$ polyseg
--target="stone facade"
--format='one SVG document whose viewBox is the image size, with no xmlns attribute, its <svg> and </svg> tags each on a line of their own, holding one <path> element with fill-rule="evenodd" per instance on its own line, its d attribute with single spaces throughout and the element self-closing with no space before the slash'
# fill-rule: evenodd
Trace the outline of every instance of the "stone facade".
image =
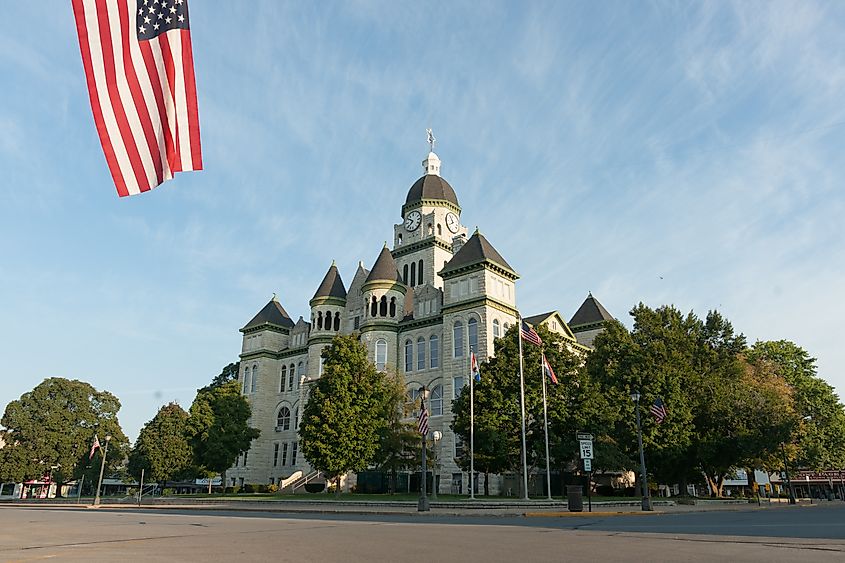
<svg viewBox="0 0 845 563">
<path fill-rule="evenodd" d="M 452 402 L 468 380 L 470 350 L 483 362 L 494 352 L 494 340 L 517 321 L 515 281 L 520 277 L 477 229 L 470 237 L 460 221 L 461 209 L 453 189 L 439 176 L 440 160 L 432 151 L 422 163 L 426 174 L 413 184 L 401 209 L 403 222 L 395 225 L 392 251 L 385 246 L 370 271 L 360 262 L 347 291 L 333 263 L 311 302 L 311 321 L 293 321 L 275 297 L 244 327 L 239 380 L 253 410 L 251 422 L 262 434 L 227 473 L 228 485 L 282 483 L 293 476 L 310 474 L 311 468 L 299 452 L 296 430 L 310 384 L 322 375 L 321 351 L 337 333 L 357 333 L 377 368 L 403 374 L 411 396 L 423 384 L 431 391 L 428 403 L 430 429 L 440 431 L 438 474 L 440 493 L 467 493 L 468 476 L 455 465 L 456 449 L 462 447 L 451 430 Z M 576 347 L 583 348 L 558 313 L 554 312 L 526 319 L 560 333 Z M 498 481 L 490 483 L 493 494 L 500 489 Z"/>
</svg>

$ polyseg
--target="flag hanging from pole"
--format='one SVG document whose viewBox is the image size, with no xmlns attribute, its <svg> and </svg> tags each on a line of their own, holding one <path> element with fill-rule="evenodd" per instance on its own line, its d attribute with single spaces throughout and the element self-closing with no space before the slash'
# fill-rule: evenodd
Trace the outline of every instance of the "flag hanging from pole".
<svg viewBox="0 0 845 563">
<path fill-rule="evenodd" d="M 421 396 L 421 408 L 418 420 L 418 431 L 422 436 L 426 436 L 428 432 L 428 414 L 426 408 L 425 402 L 425 398 Z"/>
<path fill-rule="evenodd" d="M 659 424 L 663 422 L 667 415 L 667 411 L 663 402 L 661 398 L 657 397 L 654 402 L 650 408 L 650 413 L 654 416 L 657 423 Z"/>
<path fill-rule="evenodd" d="M 537 333 L 528 323 L 521 319 L 521 335 L 523 339 L 529 342 L 538 346 L 542 346 L 542 341 Z"/>
<path fill-rule="evenodd" d="M 95 124 L 115 186 L 120 197 L 145 192 L 172 178 L 175 172 L 202 170 L 199 122 L 187 0 L 72 0 L 82 58 Z"/>
<path fill-rule="evenodd" d="M 94 441 L 91 448 L 89 455 L 89 460 L 91 460 L 92 459 L 94 454 L 97 449 L 101 448 L 101 446 L 97 436 L 95 433 Z"/>
<path fill-rule="evenodd" d="M 557 385 L 558 381 L 554 372 L 547 359 L 543 353 L 542 355 L 542 363 L 544 375 L 548 377 L 553 384 Z"/>
<path fill-rule="evenodd" d="M 471 375 L 476 382 L 480 382 L 481 378 L 480 376 L 480 372 L 478 364 L 476 355 L 471 351 L 471 359 L 470 363 L 471 369 Z"/>
</svg>

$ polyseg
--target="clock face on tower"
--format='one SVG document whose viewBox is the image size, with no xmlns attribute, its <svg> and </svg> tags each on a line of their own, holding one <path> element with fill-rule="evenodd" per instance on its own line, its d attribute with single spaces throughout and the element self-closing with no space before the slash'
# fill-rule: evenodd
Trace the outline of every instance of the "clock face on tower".
<svg viewBox="0 0 845 563">
<path fill-rule="evenodd" d="M 450 212 L 446 214 L 446 221 L 447 227 L 453 234 L 458 232 L 460 224 L 458 217 L 454 213 Z"/>
<path fill-rule="evenodd" d="M 409 213 L 406 217 L 404 225 L 406 229 L 410 232 L 414 231 L 420 226 L 422 217 L 420 211 L 414 210 Z"/>
</svg>

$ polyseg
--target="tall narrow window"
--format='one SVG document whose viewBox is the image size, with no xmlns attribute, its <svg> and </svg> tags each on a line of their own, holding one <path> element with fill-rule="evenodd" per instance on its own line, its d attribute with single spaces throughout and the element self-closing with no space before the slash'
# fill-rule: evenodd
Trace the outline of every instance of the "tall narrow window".
<svg viewBox="0 0 845 563">
<path fill-rule="evenodd" d="M 437 234 L 438 236 L 442 236 L 442 228 L 441 224 L 438 224 L 437 227 Z"/>
<path fill-rule="evenodd" d="M 294 389 L 295 377 L 295 371 L 294 366 L 292 363 L 290 367 L 289 378 L 289 383 L 288 387 L 291 391 L 292 390 Z"/>
<path fill-rule="evenodd" d="M 379 308 L 379 312 L 380 316 L 384 317 L 387 316 L 387 300 L 386 296 L 382 296 L 380 300 Z"/>
<path fill-rule="evenodd" d="M 298 442 L 294 441 L 292 444 L 291 462 L 291 466 L 295 466 L 296 465 L 297 457 L 298 446 Z"/>
<path fill-rule="evenodd" d="M 251 388 L 251 393 L 255 393 L 257 390 L 257 377 L 258 375 L 257 370 L 257 366 L 253 365 L 252 371 Z"/>
<path fill-rule="evenodd" d="M 299 414 L 298 411 L 298 407 L 296 407 L 294 411 L 293 424 L 293 429 L 298 432 L 298 418 Z"/>
<path fill-rule="evenodd" d="M 411 270 L 411 279 L 410 286 L 412 287 L 416 286 L 416 262 L 412 262 L 411 265 L 410 272 Z"/>
<path fill-rule="evenodd" d="M 376 366 L 379 371 L 383 371 L 386 365 L 387 351 L 387 342 L 383 339 L 376 340 L 375 349 Z"/>
<path fill-rule="evenodd" d="M 418 263 L 418 285 L 422 285 L 423 283 L 423 261 L 421 258 Z"/>
<path fill-rule="evenodd" d="M 454 325 L 453 332 L 454 357 L 462 357 L 464 354 L 464 335 L 463 326 L 461 321 L 456 321 Z"/>
<path fill-rule="evenodd" d="M 420 337 L 417 341 L 417 370 L 424 370 L 426 367 L 426 345 L 424 337 Z"/>
<path fill-rule="evenodd" d="M 376 317 L 377 315 L 378 308 L 377 299 L 374 295 L 372 298 L 371 309 L 371 317 Z"/>
<path fill-rule="evenodd" d="M 478 353 L 478 322 L 475 317 L 471 317 L 468 321 L 467 326 L 468 337 L 470 349 Z"/>
<path fill-rule="evenodd" d="M 443 414 L 443 389 L 442 385 L 437 385 L 432 388 L 430 398 L 430 407 L 431 415 L 435 416 Z"/>
<path fill-rule="evenodd" d="M 281 463 L 282 467 L 287 465 L 287 463 L 288 443 L 286 442 L 282 444 Z"/>
<path fill-rule="evenodd" d="M 243 380 L 242 393 L 247 395 L 250 391 L 250 382 L 249 380 L 250 368 L 247 366 L 244 371 Z"/>
<path fill-rule="evenodd" d="M 340 328 L 340 321 L 341 321 L 339 312 L 335 312 L 334 323 L 333 329 L 337 332 Z"/>
<path fill-rule="evenodd" d="M 409 339 L 404 343 L 404 356 L 405 372 L 407 373 L 413 370 L 413 342 Z"/>
<path fill-rule="evenodd" d="M 500 324 L 498 320 L 494 318 L 492 325 L 492 330 L 494 339 L 499 337 L 501 336 L 500 329 Z"/>
<path fill-rule="evenodd" d="M 279 411 L 277 417 L 276 431 L 285 431 L 290 430 L 291 416 L 290 410 L 287 406 L 283 406 Z"/>
<path fill-rule="evenodd" d="M 287 366 L 282 366 L 281 371 L 279 392 L 285 392 L 286 388 L 287 372 Z"/>
<path fill-rule="evenodd" d="M 409 282 L 409 268 L 408 264 L 405 264 L 403 268 L 403 282 L 407 285 Z"/>
<path fill-rule="evenodd" d="M 463 376 L 457 376 L 453 378 L 453 399 L 457 399 L 463 391 L 465 384 L 465 380 Z"/>
<path fill-rule="evenodd" d="M 430 360 L 430 368 L 439 368 L 439 339 L 437 335 L 432 335 L 429 340 L 430 348 L 429 352 Z"/>
<path fill-rule="evenodd" d="M 278 463 L 279 449 L 279 443 L 274 443 L 273 465 L 275 467 L 276 467 Z"/>
<path fill-rule="evenodd" d="M 299 378 L 301 378 L 306 375 L 305 374 L 304 367 L 302 360 L 298 363 L 298 367 L 297 372 Z M 296 379 L 297 385 L 299 380 L 300 379 Z"/>
<path fill-rule="evenodd" d="M 323 325 L 323 317 L 322 312 L 318 312 L 317 317 L 317 327 L 318 329 L 322 329 Z"/>
<path fill-rule="evenodd" d="M 392 318 L 396 316 L 396 301 L 395 297 L 391 297 L 389 308 L 389 316 Z"/>
</svg>

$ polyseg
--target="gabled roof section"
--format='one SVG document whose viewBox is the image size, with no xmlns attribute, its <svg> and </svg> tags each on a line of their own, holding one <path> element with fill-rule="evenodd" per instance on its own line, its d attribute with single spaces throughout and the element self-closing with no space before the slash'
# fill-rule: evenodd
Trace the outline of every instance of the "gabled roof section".
<svg viewBox="0 0 845 563">
<path fill-rule="evenodd" d="M 575 335 L 558 311 L 552 311 L 547 313 L 525 317 L 524 320 L 534 327 L 542 325 L 551 331 L 560 334 L 569 339 L 576 340 Z"/>
<path fill-rule="evenodd" d="M 240 330 L 244 331 L 253 328 L 265 325 L 273 325 L 285 328 L 291 328 L 295 325 L 293 321 L 274 295 L 268 304 L 250 321 Z"/>
<path fill-rule="evenodd" d="M 386 244 L 385 244 L 365 282 L 388 280 L 387 281 L 401 281 L 401 277 L 399 273 L 392 255 Z"/>
<path fill-rule="evenodd" d="M 347 293 L 338 270 L 334 261 L 333 262 L 316 292 L 312 300 L 321 297 L 334 297 L 346 300 Z"/>
<path fill-rule="evenodd" d="M 469 239 L 443 268 L 440 272 L 441 276 L 446 273 L 468 266 L 476 264 L 490 263 L 510 272 L 516 275 L 515 271 L 485 237 L 476 229 L 475 233 Z"/>
<path fill-rule="evenodd" d="M 542 322 L 554 315 L 557 311 L 549 311 L 551 312 L 531 316 L 522 318 L 532 326 L 535 327 L 539 326 Z"/>
<path fill-rule="evenodd" d="M 570 327 L 574 329 L 582 326 L 600 323 L 607 321 L 612 320 L 613 316 L 604 308 L 602 304 L 589 293 L 588 296 L 577 311 L 573 316 L 569 323 Z"/>
</svg>

